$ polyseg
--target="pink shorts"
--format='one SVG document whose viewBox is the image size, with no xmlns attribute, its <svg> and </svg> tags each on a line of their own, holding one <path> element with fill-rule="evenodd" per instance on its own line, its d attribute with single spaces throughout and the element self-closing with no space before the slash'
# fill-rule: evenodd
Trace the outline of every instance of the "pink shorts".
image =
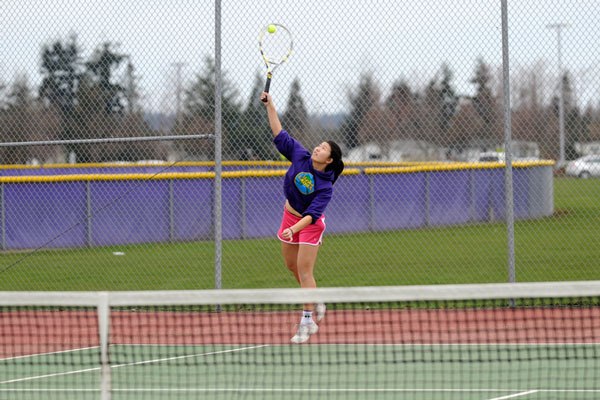
<svg viewBox="0 0 600 400">
<path fill-rule="evenodd" d="M 306 244 L 316 246 L 322 244 L 322 240 L 326 225 L 325 224 L 325 216 L 323 215 L 314 223 L 295 233 L 290 241 L 286 240 L 282 236 L 283 231 L 297 223 L 301 218 L 291 213 L 286 209 L 284 207 L 284 211 L 280 228 L 279 229 L 277 235 L 281 241 L 292 244 Z"/>
</svg>

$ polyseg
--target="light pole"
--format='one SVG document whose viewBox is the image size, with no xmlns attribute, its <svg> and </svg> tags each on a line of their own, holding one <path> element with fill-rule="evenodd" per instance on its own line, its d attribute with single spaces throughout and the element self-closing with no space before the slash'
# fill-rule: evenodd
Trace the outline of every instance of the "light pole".
<svg viewBox="0 0 600 400">
<path fill-rule="evenodd" d="M 563 23 L 547 24 L 547 28 L 556 30 L 557 34 L 558 60 L 559 84 L 559 124 L 560 156 L 557 167 L 560 168 L 565 165 L 565 140 L 564 117 L 564 75 L 562 65 L 562 41 L 561 34 L 563 28 L 567 28 L 569 24 Z"/>
</svg>

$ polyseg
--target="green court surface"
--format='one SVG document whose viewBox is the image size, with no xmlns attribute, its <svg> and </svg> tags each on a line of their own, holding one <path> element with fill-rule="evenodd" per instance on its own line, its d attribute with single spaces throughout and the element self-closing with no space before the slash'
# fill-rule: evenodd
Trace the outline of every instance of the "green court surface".
<svg viewBox="0 0 600 400">
<path fill-rule="evenodd" d="M 218 345 L 196 346 L 130 345 L 111 345 L 111 399 L 141 399 L 354 399 L 463 399 L 467 400 L 542 399 L 600 399 L 600 344 L 507 344 L 431 345 L 307 344 L 303 345 Z M 99 347 L 0 359 L 0 399 L 28 400 L 33 399 L 101 399 Z"/>
</svg>

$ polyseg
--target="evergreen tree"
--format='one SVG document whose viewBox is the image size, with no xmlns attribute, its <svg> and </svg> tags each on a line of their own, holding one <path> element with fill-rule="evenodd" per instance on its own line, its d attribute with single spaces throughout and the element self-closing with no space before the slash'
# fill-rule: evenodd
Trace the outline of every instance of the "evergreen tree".
<svg viewBox="0 0 600 400">
<path fill-rule="evenodd" d="M 174 129 L 179 133 L 186 134 L 214 134 L 216 73 L 214 60 L 209 56 L 204 59 L 204 69 L 197 75 L 195 80 L 185 92 L 185 97 L 182 117 L 177 121 Z M 222 107 L 223 157 L 231 159 L 236 158 L 239 145 L 235 136 L 239 131 L 241 111 L 236 99 L 238 95 L 237 91 L 223 72 L 222 81 Z M 214 159 L 214 140 L 201 140 L 199 141 L 188 141 L 177 145 L 179 149 L 197 158 L 206 159 Z"/>
<path fill-rule="evenodd" d="M 154 134 L 149 124 L 145 121 L 143 111 L 138 101 L 141 97 L 137 77 L 134 66 L 129 56 L 128 59 L 122 85 L 126 104 L 124 116 L 121 121 L 122 131 L 124 135 L 135 136 L 145 136 Z M 128 156 L 131 160 L 150 159 L 166 159 L 169 145 L 163 142 L 149 141 L 127 144 L 119 144 L 115 151 L 119 154 L 123 154 L 118 159 L 126 159 Z"/>
<path fill-rule="evenodd" d="M 453 73 L 445 63 L 442 67 L 442 78 L 440 84 L 440 128 L 443 135 L 447 134 L 453 119 L 456 113 L 459 100 L 459 98 L 455 90 L 452 85 Z"/>
<path fill-rule="evenodd" d="M 83 75 L 81 62 L 80 51 L 76 41 L 76 37 L 72 36 L 68 42 L 64 43 L 59 40 L 49 45 L 45 45 L 42 50 L 41 59 L 41 70 L 43 78 L 39 90 L 39 97 L 45 105 L 55 108 L 59 111 L 62 125 L 60 139 L 75 139 L 74 127 L 76 123 L 73 116 L 74 109 L 77 102 L 77 93 L 80 81 Z M 72 150 L 74 146 L 67 146 L 67 150 Z"/>
<path fill-rule="evenodd" d="M 439 138 L 440 115 L 441 92 L 438 87 L 437 77 L 430 80 L 420 98 L 419 107 L 419 120 L 417 138 L 420 140 L 430 143 L 434 143 Z"/>
<path fill-rule="evenodd" d="M 310 122 L 308 114 L 300 89 L 300 82 L 297 77 L 292 83 L 287 103 L 281 121 L 284 128 L 289 132 L 305 146 L 310 147 L 317 144 L 310 140 L 311 139 L 310 130 Z"/>
<path fill-rule="evenodd" d="M 53 105 L 57 106 L 63 115 L 67 115 L 73 108 L 76 102 L 78 84 L 82 74 L 80 51 L 76 42 L 76 37 L 72 36 L 67 44 L 57 40 L 54 44 L 44 46 L 42 50 L 42 56 L 41 69 L 43 77 L 41 85 L 39 89 L 39 97 Z"/>
<path fill-rule="evenodd" d="M 362 75 L 356 93 L 349 93 L 350 112 L 341 127 L 343 138 L 344 136 L 345 144 L 350 150 L 360 144 L 359 137 L 359 133 L 363 119 L 372 107 L 377 105 L 377 89 L 371 73 Z"/>
<path fill-rule="evenodd" d="M 591 121 L 586 115 L 582 115 L 578 107 L 574 107 L 566 114 L 565 121 L 565 156 L 566 160 L 572 160 L 578 158 L 579 156 L 575 149 L 575 143 L 584 143 L 589 141 L 589 128 Z"/>
<path fill-rule="evenodd" d="M 575 147 L 575 142 L 585 142 L 589 140 L 589 134 L 588 130 L 591 121 L 583 116 L 578 108 L 574 99 L 574 94 L 569 74 L 565 73 L 562 77 L 563 107 L 564 113 L 565 149 L 565 156 L 566 160 L 571 160 L 578 157 Z M 552 113 L 558 127 L 560 98 L 556 96 L 552 100 Z"/>
<path fill-rule="evenodd" d="M 125 89 L 120 84 L 115 82 L 114 73 L 119 67 L 126 56 L 117 53 L 113 48 L 112 44 L 108 42 L 97 48 L 91 58 L 86 64 L 86 71 L 89 75 L 93 83 L 99 86 L 101 94 L 104 99 L 104 112 L 107 114 L 119 114 L 124 110 L 125 96 Z"/>
<path fill-rule="evenodd" d="M 78 91 L 78 101 L 72 113 L 72 119 L 73 123 L 70 128 L 73 133 L 74 137 L 84 139 L 93 139 L 108 138 L 113 136 L 112 134 L 115 129 L 115 121 L 106 111 L 106 98 L 100 85 L 93 81 L 90 75 L 85 75 L 80 79 Z M 75 152 L 77 163 L 113 161 L 108 151 L 109 146 L 106 144 L 76 144 L 71 146 L 70 150 Z"/>
<path fill-rule="evenodd" d="M 385 103 L 385 107 L 389 115 L 390 123 L 390 133 L 392 139 L 410 139 L 414 133 L 416 96 L 412 91 L 408 83 L 404 81 L 393 84 L 391 92 Z"/>
<path fill-rule="evenodd" d="M 451 84 L 452 78 L 452 73 L 448 67 L 444 64 L 441 71 L 441 79 L 437 76 L 432 79 L 427 86 L 423 95 L 421 105 L 420 138 L 428 142 L 441 146 L 448 146 L 448 132 L 455 114 L 458 103 L 458 98 Z"/>
<path fill-rule="evenodd" d="M 478 136 L 485 142 L 493 143 L 499 141 L 499 137 L 498 123 L 499 119 L 497 102 L 492 90 L 492 78 L 490 68 L 482 59 L 478 59 L 474 77 L 471 81 L 476 87 L 476 92 L 472 100 L 474 108 L 478 116 L 483 122 L 483 127 Z"/>
<path fill-rule="evenodd" d="M 282 118 L 282 123 L 285 129 L 287 130 L 302 143 L 306 146 L 312 145 L 306 142 L 308 141 L 309 121 L 308 112 L 300 92 L 300 84 L 298 79 L 296 77 L 292 84 L 289 98 L 286 106 L 286 110 Z"/>
<path fill-rule="evenodd" d="M 125 110 L 127 114 L 141 114 L 142 110 L 139 102 L 140 96 L 141 98 L 138 82 L 138 78 L 135 73 L 135 69 L 133 64 L 128 56 L 128 58 L 125 75 L 122 84 L 124 96 L 126 101 L 126 108 Z"/>
<path fill-rule="evenodd" d="M 274 154 L 274 146 L 272 142 L 272 136 L 264 107 L 260 100 L 260 95 L 264 89 L 264 76 L 258 72 L 255 76 L 254 82 L 247 105 L 244 111 L 239 129 L 232 133 L 231 137 L 238 145 L 236 149 L 238 153 L 237 158 L 242 160 L 263 159 L 272 159 Z"/>
</svg>

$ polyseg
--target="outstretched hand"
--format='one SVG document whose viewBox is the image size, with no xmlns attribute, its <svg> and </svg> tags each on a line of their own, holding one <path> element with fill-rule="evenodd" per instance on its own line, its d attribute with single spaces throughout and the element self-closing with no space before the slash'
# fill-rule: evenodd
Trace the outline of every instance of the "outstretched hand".
<svg viewBox="0 0 600 400">
<path fill-rule="evenodd" d="M 266 92 L 262 92 L 260 98 L 261 102 L 262 102 L 266 105 L 270 104 L 272 102 L 272 98 L 270 94 Z"/>
<path fill-rule="evenodd" d="M 260 96 L 260 100 L 265 106 L 266 111 L 268 118 L 270 127 L 272 132 L 275 138 L 282 130 L 281 122 L 278 117 L 276 109 L 271 96 L 268 92 L 262 92 Z"/>
</svg>

